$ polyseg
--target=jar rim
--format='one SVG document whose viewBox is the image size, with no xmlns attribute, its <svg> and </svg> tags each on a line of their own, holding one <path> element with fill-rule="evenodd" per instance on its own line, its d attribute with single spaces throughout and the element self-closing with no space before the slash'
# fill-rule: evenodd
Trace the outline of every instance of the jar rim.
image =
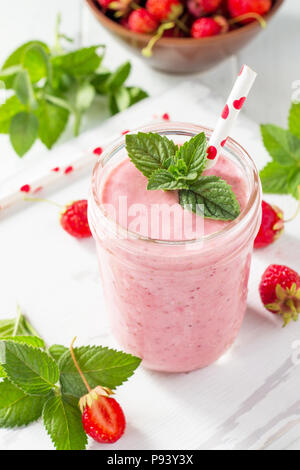
<svg viewBox="0 0 300 470">
<path fill-rule="evenodd" d="M 97 177 L 99 170 L 105 166 L 112 158 L 125 148 L 125 135 L 123 135 L 112 142 L 102 153 L 94 167 L 92 174 L 92 181 L 90 194 L 92 199 L 95 203 L 97 209 L 110 225 L 113 232 L 126 235 L 126 238 L 139 240 L 161 245 L 175 246 L 201 243 L 206 242 L 230 235 L 251 217 L 252 212 L 259 208 L 261 203 L 261 185 L 258 170 L 253 159 L 249 154 L 237 141 L 229 136 L 223 149 L 223 151 L 229 150 L 238 157 L 242 164 L 246 165 L 251 172 L 252 178 L 247 205 L 236 219 L 232 221 L 221 230 L 212 234 L 204 235 L 200 238 L 181 240 L 161 240 L 143 236 L 124 227 L 119 225 L 113 220 L 108 218 L 103 210 L 97 186 Z M 177 135 L 189 135 L 192 137 L 201 132 L 209 135 L 214 131 L 210 128 L 205 126 L 179 122 L 156 123 L 137 128 L 129 132 L 133 134 L 139 132 L 152 132 L 164 135 L 171 135 L 177 131 Z M 89 214 L 91 209 L 89 203 Z"/>
</svg>

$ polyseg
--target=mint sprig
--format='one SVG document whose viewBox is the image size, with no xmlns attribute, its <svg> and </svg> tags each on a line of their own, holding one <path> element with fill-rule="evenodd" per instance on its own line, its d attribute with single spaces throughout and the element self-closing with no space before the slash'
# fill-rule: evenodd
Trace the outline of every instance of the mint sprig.
<svg viewBox="0 0 300 470">
<path fill-rule="evenodd" d="M 61 450 L 82 450 L 86 448 L 87 438 L 82 425 L 81 416 L 77 399 L 86 393 L 82 380 L 72 360 L 69 349 L 61 345 L 53 345 L 46 350 L 45 343 L 19 310 L 19 316 L 15 319 L 0 321 L 0 375 L 3 379 L 0 383 L 0 427 L 15 427 L 27 425 L 37 420 L 42 416 L 44 425 L 56 449 Z M 75 349 L 77 362 L 84 371 L 90 387 L 95 387 L 100 385 L 104 387 L 115 388 L 128 379 L 139 365 L 142 360 L 129 354 L 99 346 L 85 346 Z"/>
<path fill-rule="evenodd" d="M 49 150 L 63 133 L 71 117 L 73 117 L 75 137 L 79 134 L 82 120 L 85 113 L 94 105 L 102 112 L 103 106 L 108 107 L 111 114 L 116 114 L 148 96 L 146 92 L 138 87 L 127 87 L 126 83 L 131 71 L 131 66 L 129 62 L 124 63 L 115 71 L 111 71 L 103 67 L 102 63 L 104 58 L 105 47 L 101 45 L 94 45 L 70 51 L 63 47 L 62 42 L 71 40 L 57 30 L 55 44 L 52 48 L 40 41 L 30 41 L 22 45 L 9 56 L 0 70 L 0 81 L 4 83 L 6 89 L 15 93 L 0 107 L 0 133 L 9 134 L 13 148 L 20 157 L 24 156 L 39 138 Z M 106 96 L 106 103 L 100 96 Z"/>
<path fill-rule="evenodd" d="M 164 190 L 168 191 L 179 190 L 179 202 L 184 208 L 204 217 L 219 220 L 233 220 L 240 215 L 240 207 L 236 197 L 230 185 L 220 178 L 215 176 L 203 176 L 202 174 L 206 167 L 207 161 L 207 151 L 208 143 L 204 133 L 200 133 L 186 142 L 180 147 L 166 137 L 158 134 L 140 132 L 136 134 L 126 134 L 126 148 L 131 161 L 148 179 L 147 190 Z"/>
<path fill-rule="evenodd" d="M 290 109 L 287 130 L 273 125 L 261 125 L 261 131 L 264 144 L 272 160 L 261 170 L 260 175 L 264 193 L 289 194 L 298 199 L 299 195 L 300 177 L 300 103 L 293 103 Z"/>
</svg>

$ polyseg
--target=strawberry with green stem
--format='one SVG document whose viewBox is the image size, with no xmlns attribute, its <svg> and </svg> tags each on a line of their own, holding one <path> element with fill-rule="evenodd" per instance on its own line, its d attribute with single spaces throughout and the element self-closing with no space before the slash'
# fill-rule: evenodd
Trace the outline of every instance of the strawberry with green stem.
<svg viewBox="0 0 300 470">
<path fill-rule="evenodd" d="M 73 347 L 76 337 L 72 341 L 70 348 L 71 357 L 78 372 L 89 393 L 80 399 L 79 404 L 82 414 L 82 422 L 85 432 L 96 441 L 100 443 L 114 443 L 120 439 L 124 433 L 126 426 L 125 416 L 122 409 L 116 400 L 110 396 L 114 393 L 109 388 L 100 386 L 100 385 L 93 389 L 91 389 L 77 361 Z"/>
</svg>

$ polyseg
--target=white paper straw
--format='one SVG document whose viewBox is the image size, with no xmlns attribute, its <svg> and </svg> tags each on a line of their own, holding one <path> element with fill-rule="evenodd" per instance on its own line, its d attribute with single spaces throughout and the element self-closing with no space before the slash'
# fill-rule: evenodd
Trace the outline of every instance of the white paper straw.
<svg viewBox="0 0 300 470">
<path fill-rule="evenodd" d="M 243 66 L 233 88 L 209 142 L 208 153 L 208 162 L 206 168 L 212 168 L 217 163 L 222 147 L 224 147 L 227 139 L 242 108 L 255 81 L 257 76 L 256 72 L 246 65 Z"/>
</svg>

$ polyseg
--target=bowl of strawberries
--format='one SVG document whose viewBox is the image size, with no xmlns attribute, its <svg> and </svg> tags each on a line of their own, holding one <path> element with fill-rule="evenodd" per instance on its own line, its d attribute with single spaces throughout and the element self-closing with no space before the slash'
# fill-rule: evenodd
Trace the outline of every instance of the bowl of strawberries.
<svg viewBox="0 0 300 470">
<path fill-rule="evenodd" d="M 236 53 L 251 41 L 265 27 L 281 6 L 284 0 L 85 0 L 101 25 L 128 47 L 142 58 L 152 67 L 169 73 L 189 73 L 206 71 L 230 56 Z"/>
</svg>

